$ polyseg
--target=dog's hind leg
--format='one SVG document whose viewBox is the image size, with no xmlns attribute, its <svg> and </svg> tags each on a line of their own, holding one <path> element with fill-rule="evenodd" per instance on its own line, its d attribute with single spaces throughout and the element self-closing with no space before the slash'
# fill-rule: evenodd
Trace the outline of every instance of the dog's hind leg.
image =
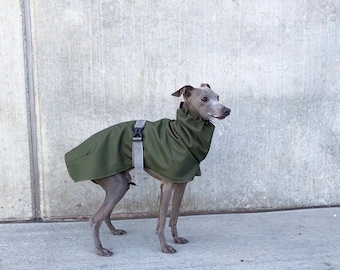
<svg viewBox="0 0 340 270">
<path fill-rule="evenodd" d="M 111 222 L 111 217 L 110 219 L 111 212 L 104 220 L 110 231 L 113 235 L 121 235 L 126 234 L 126 231 L 121 229 L 116 229 Z"/>
<path fill-rule="evenodd" d="M 176 251 L 173 247 L 167 244 L 165 238 L 164 231 L 167 215 L 168 208 L 171 197 L 172 192 L 174 188 L 174 184 L 169 182 L 162 182 L 161 187 L 161 196 L 160 201 L 159 214 L 157 226 L 157 232 L 160 242 L 160 244 L 162 252 L 167 253 L 175 253 Z"/>
<path fill-rule="evenodd" d="M 101 225 L 104 220 L 111 231 L 119 231 L 123 232 L 122 230 L 118 230 L 114 228 L 110 221 L 110 215 L 112 211 L 115 206 L 122 198 L 125 194 L 129 188 L 129 174 L 125 172 L 112 176 L 94 181 L 96 183 L 100 185 L 104 189 L 106 193 L 105 198 L 103 203 L 98 210 L 93 216 L 90 220 L 90 223 L 95 244 L 96 254 L 102 256 L 111 256 L 113 253 L 107 249 L 103 248 L 100 240 L 99 231 Z M 111 229 L 110 224 L 112 227 Z"/>
<path fill-rule="evenodd" d="M 187 183 L 182 183 L 178 184 L 174 184 L 174 190 L 172 208 L 169 226 L 171 227 L 171 232 L 174 239 L 174 242 L 178 244 L 185 244 L 189 242 L 184 238 L 178 236 L 177 229 L 177 224 L 179 213 L 180 208 L 182 200 L 186 186 Z"/>
<path fill-rule="evenodd" d="M 107 217 L 104 220 L 111 233 L 114 235 L 121 235 L 126 234 L 126 231 L 121 229 L 116 229 L 113 225 L 110 218 L 111 214 L 110 212 Z M 129 184 L 130 186 L 132 179 L 129 173 L 127 172 L 122 172 L 121 174 L 125 176 L 123 177 L 126 177 Z"/>
</svg>

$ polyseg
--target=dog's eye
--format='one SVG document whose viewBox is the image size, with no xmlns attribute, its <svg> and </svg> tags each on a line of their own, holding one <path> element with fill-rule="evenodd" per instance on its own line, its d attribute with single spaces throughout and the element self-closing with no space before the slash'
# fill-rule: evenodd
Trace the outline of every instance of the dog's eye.
<svg viewBox="0 0 340 270">
<path fill-rule="evenodd" d="M 207 102 L 208 100 L 208 98 L 206 97 L 202 97 L 201 101 L 202 99 L 202 102 Z"/>
<path fill-rule="evenodd" d="M 219 96 L 216 97 L 217 101 L 219 101 Z"/>
</svg>

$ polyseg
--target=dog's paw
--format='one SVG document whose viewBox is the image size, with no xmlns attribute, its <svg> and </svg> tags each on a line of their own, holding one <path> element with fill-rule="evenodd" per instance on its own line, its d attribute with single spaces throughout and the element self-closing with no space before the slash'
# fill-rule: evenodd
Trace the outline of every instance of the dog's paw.
<svg viewBox="0 0 340 270">
<path fill-rule="evenodd" d="M 184 244 L 188 243 L 188 239 L 187 241 L 186 239 L 181 237 L 176 237 L 178 238 L 174 238 L 174 242 L 177 244 Z"/>
<path fill-rule="evenodd" d="M 111 233 L 114 235 L 122 235 L 126 234 L 126 231 L 124 230 L 118 229 L 114 229 L 116 230 L 111 230 Z"/>
<path fill-rule="evenodd" d="M 113 255 L 113 252 L 112 252 L 107 249 L 103 248 L 101 249 L 96 249 L 96 254 L 100 256 L 108 257 Z"/>
<path fill-rule="evenodd" d="M 161 249 L 163 253 L 172 254 L 177 252 L 173 247 L 169 245 L 164 245 L 166 246 L 162 246 Z"/>
</svg>

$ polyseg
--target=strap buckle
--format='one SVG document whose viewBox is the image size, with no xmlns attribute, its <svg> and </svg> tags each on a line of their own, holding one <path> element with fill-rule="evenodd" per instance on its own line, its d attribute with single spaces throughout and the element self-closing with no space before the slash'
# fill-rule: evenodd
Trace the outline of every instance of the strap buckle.
<svg viewBox="0 0 340 270">
<path fill-rule="evenodd" d="M 133 138 L 131 139 L 134 141 L 143 141 L 143 134 L 142 132 L 144 128 L 146 120 L 137 120 L 134 126 Z"/>
<path fill-rule="evenodd" d="M 134 126 L 133 136 L 132 141 L 132 162 L 135 169 L 137 173 L 142 173 L 144 168 L 143 151 L 143 134 L 142 132 L 144 128 L 146 120 L 137 120 Z"/>
</svg>

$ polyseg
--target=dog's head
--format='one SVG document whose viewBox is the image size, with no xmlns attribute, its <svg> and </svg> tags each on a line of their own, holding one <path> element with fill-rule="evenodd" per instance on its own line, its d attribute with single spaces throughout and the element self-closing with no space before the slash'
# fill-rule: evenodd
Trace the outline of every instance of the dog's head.
<svg viewBox="0 0 340 270">
<path fill-rule="evenodd" d="M 190 85 L 187 85 L 181 88 L 172 94 L 173 96 L 180 97 L 182 94 L 184 98 L 184 103 L 183 107 L 189 109 L 199 116 L 204 120 L 219 119 L 223 119 L 230 114 L 230 109 L 225 106 L 219 102 L 219 96 L 211 89 L 209 84 L 202 83 L 199 88 L 195 88 Z"/>
</svg>

